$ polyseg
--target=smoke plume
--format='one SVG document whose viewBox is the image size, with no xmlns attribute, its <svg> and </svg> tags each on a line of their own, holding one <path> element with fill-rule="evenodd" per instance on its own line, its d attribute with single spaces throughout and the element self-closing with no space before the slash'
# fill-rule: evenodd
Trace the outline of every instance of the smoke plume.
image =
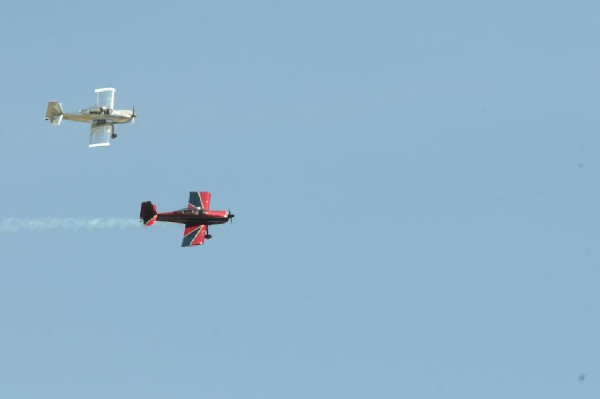
<svg viewBox="0 0 600 399">
<path fill-rule="evenodd" d="M 20 218 L 11 217 L 2 219 L 0 223 L 0 232 L 8 233 L 12 232 L 27 231 L 34 232 L 50 230 L 69 230 L 74 231 L 85 230 L 108 229 L 123 229 L 140 227 L 141 223 L 137 219 L 115 218 L 95 218 L 91 219 L 50 217 L 42 218 Z"/>
</svg>

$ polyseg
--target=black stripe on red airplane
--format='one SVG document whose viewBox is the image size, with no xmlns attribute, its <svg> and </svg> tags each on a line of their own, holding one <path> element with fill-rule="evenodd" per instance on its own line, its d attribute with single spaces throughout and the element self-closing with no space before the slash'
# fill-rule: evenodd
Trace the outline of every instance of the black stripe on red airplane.
<svg viewBox="0 0 600 399">
<path fill-rule="evenodd" d="M 230 211 L 220 210 L 210 210 L 211 192 L 190 192 L 188 204 L 187 208 L 175 211 L 162 213 L 158 213 L 156 205 L 149 201 L 143 202 L 141 205 L 140 218 L 143 222 L 145 226 L 151 226 L 157 221 L 180 223 L 185 225 L 182 246 L 185 247 L 205 244 L 203 240 L 213 238 L 208 232 L 208 225 L 223 224 L 235 217 Z"/>
</svg>

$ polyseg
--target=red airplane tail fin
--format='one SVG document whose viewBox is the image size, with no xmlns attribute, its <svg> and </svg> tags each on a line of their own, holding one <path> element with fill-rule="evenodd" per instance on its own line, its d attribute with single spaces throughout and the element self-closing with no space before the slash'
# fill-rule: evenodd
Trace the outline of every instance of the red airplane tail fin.
<svg viewBox="0 0 600 399">
<path fill-rule="evenodd" d="M 140 218 L 146 226 L 151 226 L 156 221 L 157 215 L 157 207 L 149 201 L 146 201 L 141 204 Z"/>
</svg>

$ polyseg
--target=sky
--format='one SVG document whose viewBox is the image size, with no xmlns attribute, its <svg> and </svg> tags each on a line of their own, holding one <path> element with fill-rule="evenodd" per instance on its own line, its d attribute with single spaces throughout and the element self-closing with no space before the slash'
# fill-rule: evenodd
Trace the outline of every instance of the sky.
<svg viewBox="0 0 600 399">
<path fill-rule="evenodd" d="M 600 162 L 599 3 L 590 1 L 375 1 L 77 2 L 9 2 L 0 13 L 0 132 L 1 224 L 11 220 L 104 220 L 105 228 L 71 229 L 58 222 L 45 231 L 0 230 L 0 397 L 15 398 L 392 398 L 597 398 L 600 394 L 600 211 Z M 185 207 L 189 191 L 211 191 L 213 209 L 230 209 L 237 215 L 233 223 L 210 228 L 213 238 L 200 247 L 181 248 L 182 226 L 162 223 L 145 229 L 136 223 L 141 202 L 151 200 L 164 212 Z M 93 105 L 95 88 L 116 87 L 115 107 L 137 109 L 136 125 L 119 125 L 111 148 L 88 149 L 89 125 L 67 122 L 55 127 L 43 119 L 47 102 L 55 100 L 74 111 Z M 108 220 L 123 220 L 125 228 L 112 228 Z"/>
</svg>

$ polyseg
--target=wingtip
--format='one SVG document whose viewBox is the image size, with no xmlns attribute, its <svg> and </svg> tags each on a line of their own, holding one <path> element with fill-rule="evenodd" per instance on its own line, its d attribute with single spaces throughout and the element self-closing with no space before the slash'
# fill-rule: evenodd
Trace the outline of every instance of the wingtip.
<svg viewBox="0 0 600 399">
<path fill-rule="evenodd" d="M 111 145 L 110 143 L 98 143 L 96 144 L 89 144 L 89 148 L 102 147 L 107 147 Z"/>
</svg>

